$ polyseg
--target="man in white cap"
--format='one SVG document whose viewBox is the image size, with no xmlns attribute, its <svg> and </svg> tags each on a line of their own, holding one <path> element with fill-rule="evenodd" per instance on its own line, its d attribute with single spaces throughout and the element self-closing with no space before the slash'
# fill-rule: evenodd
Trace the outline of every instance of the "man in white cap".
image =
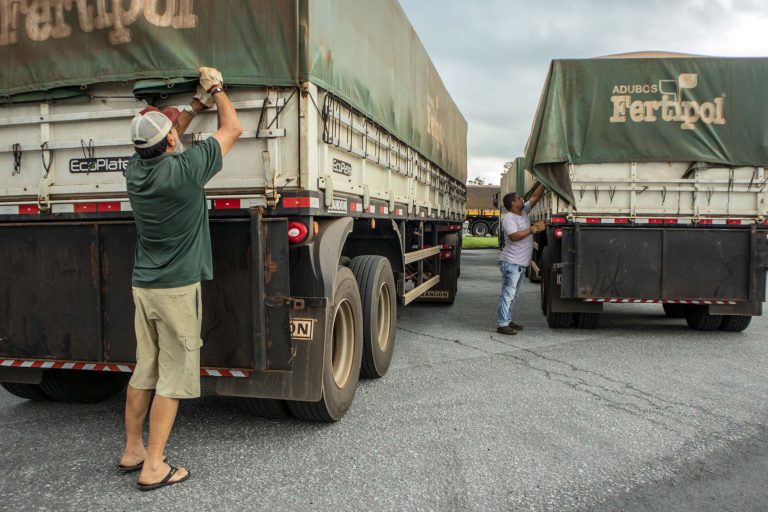
<svg viewBox="0 0 768 512">
<path fill-rule="evenodd" d="M 135 326 L 137 342 L 137 363 L 127 391 L 125 415 L 126 445 L 118 467 L 124 472 L 141 471 L 137 484 L 140 490 L 150 490 L 184 481 L 191 475 L 188 470 L 167 464 L 163 454 L 181 399 L 200 397 L 201 300 L 200 281 L 212 279 L 212 260 L 207 206 L 204 187 L 222 168 L 222 160 L 243 132 L 236 112 L 224 91 L 221 73 L 214 68 L 200 68 L 201 76 L 197 94 L 187 110 L 146 108 L 132 120 L 131 135 L 136 151 L 126 170 L 127 190 L 138 232 L 132 282 L 135 307 Z M 196 114 L 216 103 L 219 127 L 211 138 L 181 153 L 180 137 Z M 151 403 L 147 448 L 143 443 L 143 424 Z"/>
</svg>

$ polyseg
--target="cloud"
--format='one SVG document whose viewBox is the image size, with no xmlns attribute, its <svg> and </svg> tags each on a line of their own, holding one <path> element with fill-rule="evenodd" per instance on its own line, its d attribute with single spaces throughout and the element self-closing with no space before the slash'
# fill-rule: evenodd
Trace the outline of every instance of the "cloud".
<svg viewBox="0 0 768 512">
<path fill-rule="evenodd" d="M 679 1 L 647 0 L 643 2 L 624 0 L 608 2 L 601 0 L 552 0 L 535 2 L 523 0 L 400 0 L 401 4 L 441 75 L 446 86 L 469 123 L 468 148 L 470 178 L 489 175 L 491 167 L 523 153 L 550 61 L 562 58 L 585 58 L 644 50 L 658 50 L 707 55 L 734 56 L 752 56 L 768 54 L 768 38 L 759 37 L 768 23 L 768 13 L 760 0 L 689 0 Z"/>
</svg>

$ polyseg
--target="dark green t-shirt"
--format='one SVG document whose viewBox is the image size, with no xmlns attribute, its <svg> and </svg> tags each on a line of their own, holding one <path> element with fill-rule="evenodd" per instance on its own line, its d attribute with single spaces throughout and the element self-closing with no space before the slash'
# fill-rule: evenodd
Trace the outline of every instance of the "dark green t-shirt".
<svg viewBox="0 0 768 512">
<path fill-rule="evenodd" d="M 174 288 L 212 279 L 213 275 L 208 212 L 204 186 L 222 167 L 222 155 L 218 141 L 212 137 L 180 154 L 165 154 L 155 158 L 143 160 L 136 155 L 128 163 L 126 173 L 127 190 L 138 232 L 138 236 L 132 282 L 133 286 L 143 288 Z"/>
</svg>

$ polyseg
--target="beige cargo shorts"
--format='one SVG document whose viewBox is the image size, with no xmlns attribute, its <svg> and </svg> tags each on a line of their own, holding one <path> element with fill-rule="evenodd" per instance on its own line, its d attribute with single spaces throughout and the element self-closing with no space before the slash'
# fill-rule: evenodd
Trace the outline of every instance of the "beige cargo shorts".
<svg viewBox="0 0 768 512">
<path fill-rule="evenodd" d="M 200 283 L 182 287 L 161 289 L 133 288 L 133 295 L 135 306 L 135 328 L 137 341 L 136 366 L 129 384 L 135 389 L 155 389 L 157 395 L 169 398 L 195 398 L 200 396 L 200 351 L 202 344 L 200 336 L 202 315 L 201 292 Z"/>
</svg>

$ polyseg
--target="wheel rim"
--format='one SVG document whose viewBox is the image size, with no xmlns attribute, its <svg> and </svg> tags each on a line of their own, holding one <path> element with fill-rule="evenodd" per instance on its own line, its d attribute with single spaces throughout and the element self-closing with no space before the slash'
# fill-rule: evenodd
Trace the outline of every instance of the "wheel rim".
<svg viewBox="0 0 768 512">
<path fill-rule="evenodd" d="M 336 312 L 333 329 L 332 365 L 334 381 L 339 388 L 343 388 L 347 383 L 351 375 L 353 362 L 355 339 L 355 329 L 353 309 L 351 303 L 345 299 L 339 305 Z"/>
<path fill-rule="evenodd" d="M 387 283 L 382 283 L 378 296 L 378 345 L 382 351 L 386 351 L 389 344 L 391 324 L 391 311 L 392 305 L 390 297 L 390 290 Z"/>
</svg>

